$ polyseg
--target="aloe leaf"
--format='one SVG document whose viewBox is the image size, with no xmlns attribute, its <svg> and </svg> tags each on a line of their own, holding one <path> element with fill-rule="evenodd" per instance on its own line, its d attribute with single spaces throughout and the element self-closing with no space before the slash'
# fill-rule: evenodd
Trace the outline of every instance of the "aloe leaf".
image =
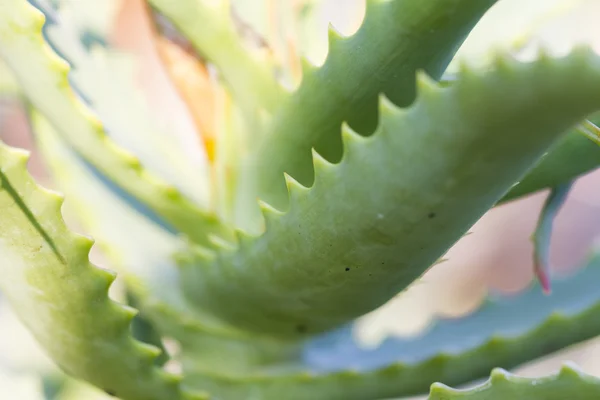
<svg viewBox="0 0 600 400">
<path fill-rule="evenodd" d="M 141 60 L 130 54 L 110 48 L 107 44 L 109 40 L 107 29 L 101 29 L 104 24 L 96 20 L 110 19 L 114 11 L 116 1 L 110 0 L 103 2 L 85 0 L 63 4 L 57 11 L 46 8 L 42 10 L 50 23 L 45 31 L 48 42 L 73 66 L 70 75 L 71 81 L 101 119 L 111 139 L 136 155 L 148 170 L 162 179 L 173 184 L 186 195 L 203 206 L 207 207 L 209 194 L 209 178 L 207 162 L 204 154 L 200 151 L 194 153 L 202 162 L 191 163 L 191 157 L 181 155 L 187 152 L 175 134 L 166 130 L 165 120 L 153 114 L 138 85 L 140 65 Z M 89 44 L 91 32 L 94 36 L 94 42 Z M 183 126 L 171 124 L 171 129 Z M 197 133 L 190 127 L 194 138 Z M 94 20 L 86 16 L 93 13 Z M 200 142 L 196 148 L 201 149 Z"/>
<path fill-rule="evenodd" d="M 592 400 L 600 397 L 600 379 L 582 372 L 574 366 L 567 364 L 560 369 L 560 374 L 538 378 L 526 378 L 511 374 L 501 369 L 494 369 L 488 381 L 471 389 L 461 390 L 452 389 L 444 385 L 437 383 L 432 386 L 428 400 L 502 400 L 506 399 L 517 400 L 530 400 L 534 399 L 555 400 L 573 399 L 584 400 Z"/>
<path fill-rule="evenodd" d="M 2 258 L 0 280 L 0 288 L 19 317 L 62 370 L 75 377 L 86 380 L 125 400 L 202 398 L 194 395 L 182 393 L 178 379 L 155 368 L 153 362 L 159 350 L 134 340 L 129 333 L 129 325 L 136 311 L 111 301 L 108 296 L 108 289 L 115 277 L 113 273 L 92 266 L 87 259 L 93 241 L 68 230 L 61 217 L 62 197 L 38 186 L 26 171 L 27 154 L 0 144 L 0 177 L 1 181 L 0 202 L 3 211 L 0 220 L 0 253 Z"/>
<path fill-rule="evenodd" d="M 565 201 L 572 187 L 573 182 L 568 182 L 552 189 L 543 207 L 534 233 L 532 238 L 534 245 L 534 271 L 542 286 L 543 292 L 550 293 L 550 259 L 550 246 L 554 220 Z"/>
<path fill-rule="evenodd" d="M 42 35 L 44 16 L 26 1 L 0 0 L 0 55 L 11 68 L 27 99 L 49 119 L 74 149 L 118 186 L 142 202 L 176 229 L 186 234 L 199 243 L 207 244 L 208 233 L 227 235 L 227 230 L 222 226 L 214 215 L 200 209 L 175 188 L 159 180 L 144 169 L 137 158 L 121 149 L 109 140 L 100 122 L 94 118 L 73 93 L 68 82 L 69 67 L 49 47 L 45 42 Z"/>
<path fill-rule="evenodd" d="M 375 349 L 366 348 L 357 343 L 349 329 L 333 332 L 314 340 L 306 346 L 302 362 L 295 366 L 283 365 L 260 369 L 244 376 L 216 374 L 208 368 L 186 369 L 186 382 L 192 387 L 202 387 L 223 400 L 237 399 L 250 392 L 262 400 L 285 398 L 291 400 L 307 400 L 317 398 L 332 400 L 366 400 L 415 395 L 426 393 L 431 383 L 437 381 L 455 385 L 464 384 L 483 377 L 494 367 L 511 368 L 570 345 L 595 337 L 600 331 L 600 322 L 597 317 L 600 307 L 600 294 L 593 289 L 600 278 L 600 255 L 596 253 L 587 263 L 585 268 L 570 276 L 556 279 L 553 295 L 545 296 L 537 284 L 531 286 L 526 292 L 512 296 L 490 296 L 481 308 L 472 314 L 461 318 L 439 320 L 425 333 L 415 338 L 389 338 Z M 290 367 L 303 372 L 289 372 Z"/>
<path fill-rule="evenodd" d="M 136 307 L 146 313 L 155 307 L 184 310 L 186 302 L 179 291 L 180 279 L 174 259 L 175 255 L 187 246 L 186 241 L 145 216 L 141 211 L 133 208 L 108 186 L 103 183 L 89 166 L 84 163 L 64 142 L 46 118 L 33 109 L 30 115 L 32 128 L 39 148 L 55 181 L 61 190 L 71 193 L 68 202 L 83 227 L 94 236 L 112 266 L 118 271 L 127 283 L 132 295 L 136 297 Z"/>
<path fill-rule="evenodd" d="M 373 136 L 365 139 L 346 128 L 344 132 L 345 155 L 336 166 L 315 155 L 316 180 L 312 188 L 305 188 L 289 177 L 290 209 L 283 213 L 263 204 L 266 229 L 262 235 L 253 238 L 239 232 L 237 245 L 225 246 L 216 257 L 203 256 L 183 267 L 185 291 L 198 305 L 242 327 L 280 336 L 301 335 L 323 331 L 347 322 L 381 305 L 407 286 L 445 253 L 556 141 L 564 132 L 600 106 L 600 60 L 592 51 L 581 49 L 561 59 L 542 58 L 533 63 L 522 63 L 500 56 L 491 70 L 479 73 L 464 69 L 456 86 L 442 88 L 420 75 L 418 100 L 409 109 L 399 109 L 384 100 L 381 105 L 381 125 Z"/>
<path fill-rule="evenodd" d="M 72 194 L 67 201 L 70 210 L 75 211 L 81 225 L 96 238 L 111 266 L 116 269 L 127 284 L 128 289 L 135 298 L 135 307 L 141 311 L 139 315 L 148 322 L 159 336 L 175 338 L 181 345 L 184 355 L 216 370 L 231 371 L 252 364 L 257 354 L 269 352 L 274 358 L 287 356 L 283 353 L 290 344 L 284 343 L 279 345 L 239 331 L 195 310 L 181 293 L 181 277 L 175 261 L 175 254 L 180 253 L 187 245 L 185 241 L 148 218 L 125 202 L 98 178 L 95 174 L 63 141 L 46 119 L 33 110 L 31 119 L 36 141 L 59 188 Z"/>
<path fill-rule="evenodd" d="M 501 204 L 541 190 L 554 187 L 577 178 L 582 175 L 600 167 L 600 147 L 580 132 L 578 127 L 563 138 L 545 155 L 541 159 L 538 164 L 503 197 L 498 203 Z M 589 120 L 593 123 L 600 123 L 600 118 L 597 116 Z"/>
<path fill-rule="evenodd" d="M 423 69 L 436 80 L 440 77 L 469 31 L 496 0 L 428 0 L 417 2 L 398 0 L 391 1 L 371 0 L 367 2 L 365 18 L 359 30 L 352 37 L 343 38 L 331 27 L 329 34 L 329 52 L 324 65 L 318 68 L 305 64 L 301 85 L 274 113 L 261 143 L 249 163 L 256 171 L 251 178 L 257 180 L 257 195 L 277 208 L 285 208 L 287 197 L 283 173 L 287 173 L 303 185 L 311 185 L 313 178 L 311 151 L 313 147 L 328 161 L 338 161 L 342 154 L 340 127 L 345 120 L 356 131 L 362 134 L 372 133 L 376 129 L 378 118 L 377 99 L 381 92 L 398 106 L 408 106 L 415 98 L 415 70 Z M 254 200 L 256 194 L 248 196 Z"/>
<path fill-rule="evenodd" d="M 231 18 L 228 1 L 211 2 L 206 0 L 149 0 L 150 4 L 157 10 L 172 21 L 177 28 L 181 30 L 194 46 L 196 50 L 217 67 L 236 98 L 244 108 L 252 108 L 256 107 L 270 109 L 275 108 L 284 93 L 278 84 L 269 65 L 252 56 L 244 47 L 236 31 Z"/>
<path fill-rule="evenodd" d="M 519 198 L 541 190 L 551 188 L 572 180 L 600 167 L 600 146 L 596 145 L 600 142 L 600 131 L 594 122 L 600 123 L 597 115 L 590 120 L 586 120 L 573 129 L 563 138 L 546 154 L 542 157 L 538 164 L 499 201 L 499 205 Z M 451 73 L 443 76 L 439 84 L 449 86 L 456 82 L 457 76 Z"/>
</svg>

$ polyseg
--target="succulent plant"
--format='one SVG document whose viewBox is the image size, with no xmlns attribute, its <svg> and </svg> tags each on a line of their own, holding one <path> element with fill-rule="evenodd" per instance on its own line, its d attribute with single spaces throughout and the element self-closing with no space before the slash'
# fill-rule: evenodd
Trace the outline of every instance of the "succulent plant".
<svg viewBox="0 0 600 400">
<path fill-rule="evenodd" d="M 177 118 L 159 120 L 137 88 L 133 60 L 113 45 L 108 24 L 117 2 L 0 0 L 0 57 L 8 67 L 0 81 L 0 93 L 23 103 L 39 148 L 59 188 L 76 211 L 79 223 L 97 240 L 109 264 L 124 279 L 124 295 L 116 301 L 107 294 L 116 274 L 91 264 L 88 257 L 93 241 L 68 229 L 61 214 L 63 196 L 39 186 L 26 170 L 27 153 L 0 143 L 0 290 L 28 329 L 63 372 L 124 400 L 243 399 L 270 400 L 363 400 L 429 394 L 430 400 L 591 399 L 600 397 L 600 381 L 568 365 L 555 376 L 533 379 L 514 376 L 495 367 L 510 368 L 598 335 L 600 255 L 594 252 L 580 273 L 554 280 L 552 295 L 546 296 L 537 284 L 515 298 L 490 298 L 472 315 L 439 323 L 417 338 L 390 338 L 374 349 L 361 348 L 352 335 L 354 320 L 381 306 L 421 277 L 490 208 L 544 189 L 552 189 L 534 236 L 536 268 L 543 289 L 549 290 L 548 245 L 553 219 L 574 179 L 600 165 L 596 111 L 600 110 L 600 56 L 584 46 L 558 58 L 541 50 L 534 60 L 521 61 L 508 50 L 497 50 L 485 65 L 462 64 L 451 77 L 446 69 L 470 31 L 496 0 L 368 0 L 364 20 L 355 34 L 345 37 L 330 28 L 326 61 L 319 67 L 299 58 L 297 44 L 268 43 L 242 24 L 224 0 L 149 0 L 144 15 L 155 23 L 152 43 L 170 83 L 202 134 L 198 150 L 190 150 L 177 134 Z M 444 386 L 468 384 L 489 375 L 489 380 L 464 391 Z M 169 340 L 178 344 L 178 351 L 163 348 Z M 178 367 L 180 372 L 166 372 L 165 365 Z M 276 54 L 278 46 L 292 55 Z"/>
</svg>

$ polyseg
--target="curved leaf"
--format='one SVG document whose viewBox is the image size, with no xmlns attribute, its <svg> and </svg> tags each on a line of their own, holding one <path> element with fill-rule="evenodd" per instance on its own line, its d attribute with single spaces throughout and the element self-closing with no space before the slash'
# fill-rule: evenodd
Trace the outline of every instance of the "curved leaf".
<svg viewBox="0 0 600 400">
<path fill-rule="evenodd" d="M 532 237 L 534 248 L 534 273 L 541 284 L 544 291 L 548 293 L 551 291 L 550 282 L 550 247 L 554 221 L 567 198 L 573 185 L 573 182 L 567 182 L 557 187 L 552 189 L 544 204 L 534 233 Z"/>
<path fill-rule="evenodd" d="M 91 265 L 88 260 L 88 254 L 93 242 L 67 230 L 60 213 L 63 198 L 38 186 L 26 171 L 27 154 L 0 144 L 0 207 L 3 211 L 0 220 L 0 288 L 24 323 L 61 369 L 75 377 L 86 380 L 126 400 L 133 400 L 202 398 L 194 395 L 186 395 L 181 392 L 178 379 L 155 368 L 153 362 L 159 353 L 157 349 L 133 340 L 129 333 L 129 325 L 136 311 L 109 300 L 108 289 L 114 278 L 114 274 Z"/>
<path fill-rule="evenodd" d="M 209 182 L 206 162 L 193 163 L 175 134 L 167 130 L 178 129 L 183 125 L 172 124 L 166 126 L 164 117 L 154 115 L 137 82 L 141 70 L 140 59 L 131 54 L 111 48 L 106 44 L 109 39 L 107 29 L 94 28 L 98 19 L 111 19 L 104 15 L 114 13 L 113 9 L 118 2 L 111 0 L 100 2 L 92 0 L 62 3 L 58 10 L 42 9 L 49 22 L 45 30 L 47 41 L 71 64 L 70 78 L 77 91 L 81 93 L 102 121 L 111 139 L 136 155 L 148 170 L 162 179 L 173 184 L 186 195 L 203 206 L 208 206 Z M 194 153 L 200 158 L 204 155 L 199 151 Z M 93 14 L 95 19 L 86 18 L 88 14 Z M 93 43 L 89 44 L 91 35 L 95 38 Z M 197 149 L 201 149 L 200 142 Z"/>
<path fill-rule="evenodd" d="M 565 131 L 600 106 L 600 57 L 584 49 L 560 59 L 542 58 L 536 62 L 523 64 L 499 56 L 493 69 L 480 73 L 464 70 L 456 86 L 440 88 L 421 77 L 419 99 L 408 109 L 399 109 L 387 102 L 381 103 L 381 127 L 372 137 L 364 138 L 348 130 L 344 131 L 345 149 L 344 159 L 336 166 L 315 155 L 316 181 L 309 190 L 288 178 L 291 205 L 288 212 L 279 212 L 265 205 L 266 231 L 256 239 L 239 232 L 237 245 L 226 245 L 217 256 L 202 256 L 184 267 L 186 292 L 198 305 L 244 328 L 283 337 L 320 332 L 340 325 L 378 307 L 407 286 L 428 268 L 546 152 Z"/>
<path fill-rule="evenodd" d="M 98 178 L 91 169 L 66 146 L 46 119 L 36 112 L 32 112 L 31 119 L 37 142 L 55 181 L 61 189 L 72 193 L 67 202 L 76 213 L 82 226 L 96 238 L 108 260 L 126 282 L 131 293 L 136 299 L 135 307 L 140 309 L 142 317 L 150 322 L 160 335 L 175 338 L 181 345 L 184 368 L 188 363 L 210 365 L 213 370 L 234 371 L 265 362 L 288 357 L 290 348 L 298 345 L 291 343 L 275 343 L 256 336 L 249 335 L 197 311 L 185 299 L 181 290 L 181 276 L 174 259 L 176 253 L 182 252 L 187 243 L 176 235 L 166 230 L 127 204 Z"/>
<path fill-rule="evenodd" d="M 141 201 L 179 231 L 188 235 L 200 244 L 207 244 L 207 235 L 211 233 L 216 234 L 227 235 L 228 231 L 222 226 L 214 215 L 201 210 L 175 188 L 158 180 L 144 169 L 137 158 L 119 148 L 108 139 L 100 122 L 90 115 L 71 90 L 68 81 L 69 68 L 45 43 L 42 35 L 43 15 L 26 1 L 0 0 L 0 55 L 11 68 L 29 101 L 47 117 L 77 152 L 125 191 Z"/>
<path fill-rule="evenodd" d="M 495 0 L 424 0 L 417 2 L 406 0 L 368 0 L 364 22 L 357 33 L 344 39 L 332 28 L 329 33 L 329 53 L 323 66 L 316 68 L 305 63 L 301 85 L 275 112 L 259 147 L 251 157 L 248 168 L 256 169 L 245 179 L 256 179 L 257 186 L 249 197 L 253 202 L 257 195 L 277 208 L 284 208 L 287 203 L 287 195 L 283 174 L 287 173 L 303 185 L 311 185 L 314 176 L 311 160 L 311 148 L 315 148 L 323 157 L 332 162 L 340 160 L 342 153 L 340 126 L 345 120 L 356 131 L 362 134 L 372 133 L 376 129 L 378 117 L 377 98 L 383 92 L 395 105 L 408 106 L 415 99 L 415 70 L 423 69 L 435 79 L 439 78 L 469 31 Z M 257 207 L 253 203 L 249 205 L 253 210 Z"/>
<path fill-rule="evenodd" d="M 542 294 L 539 285 L 534 285 L 527 291 L 516 296 L 504 297 L 490 296 L 482 308 L 470 315 L 456 319 L 440 320 L 423 335 L 413 338 L 389 338 L 376 349 L 363 348 L 355 342 L 350 330 L 346 329 L 323 336 L 306 347 L 302 363 L 277 365 L 244 375 L 223 375 L 201 365 L 186 370 L 186 383 L 193 387 L 204 388 L 223 400 L 239 399 L 249 394 L 260 400 L 308 400 L 318 398 L 333 400 L 376 400 L 384 398 L 424 394 L 433 381 L 456 385 L 467 383 L 485 376 L 494 367 L 510 368 L 573 344 L 592 338 L 600 333 L 600 295 L 595 288 L 600 277 L 600 253 L 588 261 L 588 266 L 569 277 L 556 280 L 554 293 L 549 296 Z"/>
<path fill-rule="evenodd" d="M 600 397 L 600 379 L 583 373 L 573 366 L 565 365 L 557 375 L 538 378 L 524 378 L 509 373 L 501 369 L 495 369 L 492 373 L 490 379 L 486 382 L 473 388 L 465 390 L 456 390 L 440 384 L 433 384 L 428 400 L 503 400 L 507 399 L 516 400 L 531 400 L 535 399 L 554 400 L 574 399 L 581 400 L 594 400 Z"/>
</svg>

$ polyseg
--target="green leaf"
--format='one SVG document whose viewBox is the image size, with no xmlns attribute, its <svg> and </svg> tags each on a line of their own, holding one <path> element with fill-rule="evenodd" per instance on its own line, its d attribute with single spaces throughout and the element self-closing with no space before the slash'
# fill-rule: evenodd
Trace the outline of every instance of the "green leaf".
<svg viewBox="0 0 600 400">
<path fill-rule="evenodd" d="M 295 364 L 277 364 L 256 369 L 246 374 L 220 374 L 201 364 L 186 369 L 185 381 L 191 386 L 205 389 L 223 400 L 239 399 L 250 393 L 260 400 L 308 400 L 319 398 L 330 400 L 363 400 L 415 395 L 426 393 L 432 382 L 438 381 L 454 385 L 464 384 L 483 377 L 494 367 L 511 368 L 568 346 L 594 337 L 600 333 L 600 294 L 595 288 L 600 277 L 600 254 L 596 253 L 587 263 L 586 267 L 571 276 L 556 280 L 554 293 L 549 296 L 543 294 L 537 284 L 531 286 L 526 292 L 511 296 L 490 296 L 481 308 L 472 314 L 460 318 L 439 320 L 422 335 L 411 338 L 389 338 L 375 349 L 363 348 L 348 329 L 327 334 L 308 345 L 304 352 L 302 361 Z"/>
<path fill-rule="evenodd" d="M 94 267 L 88 262 L 88 254 L 93 242 L 68 230 L 61 217 L 62 197 L 38 186 L 26 171 L 27 153 L 0 144 L 0 206 L 2 213 L 0 220 L 0 288 L 20 318 L 61 369 L 70 375 L 90 382 L 126 400 L 163 400 L 203 398 L 195 395 L 182 393 L 178 379 L 154 367 L 153 360 L 158 356 L 158 350 L 134 340 L 129 333 L 129 327 L 135 311 L 112 301 L 108 296 L 108 289 L 114 279 L 114 273 Z"/>
<path fill-rule="evenodd" d="M 183 363 L 201 363 L 219 371 L 232 371 L 256 366 L 257 359 L 273 359 L 287 357 L 290 346 L 295 347 L 295 343 L 277 343 L 242 332 L 194 309 L 183 295 L 181 288 L 181 276 L 174 259 L 174 254 L 185 250 L 186 242 L 148 218 L 125 202 L 105 184 L 98 177 L 61 139 L 46 119 L 36 112 L 32 112 L 31 120 L 38 147 L 47 161 L 54 180 L 60 188 L 72 194 L 67 201 L 68 210 L 75 211 L 82 226 L 96 238 L 105 256 L 119 273 L 136 299 L 135 307 L 141 311 L 140 315 L 149 322 L 160 335 L 176 339 L 182 347 Z"/>
<path fill-rule="evenodd" d="M 440 77 L 457 49 L 473 26 L 496 0 L 425 0 L 417 2 L 406 0 L 368 0 L 364 22 L 357 33 L 344 39 L 332 27 L 329 34 L 329 52 L 324 65 L 318 68 L 305 64 L 301 85 L 274 113 L 261 143 L 249 161 L 248 168 L 256 169 L 246 179 L 255 179 L 257 187 L 248 196 L 252 202 L 249 206 L 256 210 L 255 202 L 256 195 L 278 208 L 284 208 L 288 201 L 283 174 L 287 173 L 303 185 L 310 185 L 313 180 L 313 167 L 311 161 L 311 148 L 315 148 L 324 158 L 332 162 L 340 160 L 342 153 L 340 126 L 345 120 L 356 131 L 362 134 L 372 133 L 376 129 L 378 119 L 377 98 L 382 93 L 398 106 L 408 106 L 415 99 L 415 70 L 424 69 L 434 80 Z"/>
<path fill-rule="evenodd" d="M 69 85 L 68 78 L 69 66 L 55 54 L 44 41 L 42 34 L 44 19 L 43 15 L 26 1 L 0 0 L 0 55 L 10 67 L 20 84 L 27 99 L 46 116 L 75 150 L 110 179 L 118 186 L 145 204 L 168 223 L 200 244 L 208 244 L 207 235 L 211 233 L 227 236 L 228 230 L 221 225 L 214 214 L 203 211 L 173 187 L 159 180 L 144 169 L 137 158 L 126 152 L 109 140 L 100 122 L 92 116 L 74 94 Z"/>
<path fill-rule="evenodd" d="M 572 188 L 573 182 L 568 182 L 552 189 L 543 207 L 534 233 L 532 238 L 534 245 L 534 271 L 541 284 L 544 291 L 550 293 L 550 262 L 549 258 L 550 254 L 550 247 L 554 221 Z"/>
<path fill-rule="evenodd" d="M 503 400 L 507 399 L 516 400 L 562 400 L 566 399 L 589 400 L 594 400 L 600 397 L 600 379 L 582 372 L 574 366 L 564 365 L 559 374 L 540 378 L 524 378 L 509 373 L 501 369 L 495 369 L 487 382 L 467 390 L 455 390 L 441 384 L 433 384 L 428 400 Z"/>
<path fill-rule="evenodd" d="M 541 159 L 538 164 L 503 197 L 498 203 L 501 204 L 541 190 L 554 187 L 577 178 L 582 175 L 600 167 L 600 147 L 581 133 L 577 128 L 564 137 L 545 155 Z M 600 116 L 596 116 L 590 120 L 594 123 L 600 123 Z"/>
<path fill-rule="evenodd" d="M 266 231 L 256 238 L 238 232 L 238 244 L 226 245 L 215 257 L 203 255 L 183 267 L 185 291 L 200 307 L 247 329 L 283 337 L 320 332 L 342 324 L 378 307 L 405 288 L 446 252 L 567 130 L 600 106 L 600 58 L 589 50 L 581 49 L 561 59 L 542 58 L 533 63 L 521 63 L 499 56 L 493 69 L 481 73 L 464 70 L 457 84 L 449 88 L 439 88 L 422 76 L 419 80 L 419 98 L 409 109 L 398 109 L 385 100 L 381 103 L 381 126 L 373 136 L 364 138 L 345 128 L 344 135 L 345 154 L 341 163 L 333 165 L 314 154 L 316 177 L 313 187 L 305 188 L 288 177 L 290 209 L 283 213 L 263 204 Z"/>
</svg>

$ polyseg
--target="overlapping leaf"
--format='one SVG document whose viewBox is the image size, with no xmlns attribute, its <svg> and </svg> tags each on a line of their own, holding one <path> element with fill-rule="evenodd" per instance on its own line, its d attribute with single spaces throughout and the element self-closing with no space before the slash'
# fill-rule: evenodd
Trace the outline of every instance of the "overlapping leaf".
<svg viewBox="0 0 600 400">
<path fill-rule="evenodd" d="M 176 113 L 167 126 L 165 116 L 157 117 L 153 112 L 137 83 L 140 72 L 147 68 L 138 57 L 110 47 L 107 43 L 111 39 L 106 25 L 111 26 L 117 3 L 113 0 L 101 2 L 83 0 L 76 2 L 63 2 L 58 10 L 47 8 L 42 9 L 49 23 L 45 31 L 48 41 L 71 64 L 70 80 L 100 117 L 111 139 L 140 158 L 141 163 L 153 174 L 173 184 L 186 195 L 204 207 L 208 206 L 209 184 L 206 160 L 202 160 L 203 151 L 185 151 L 176 132 L 169 132 L 167 128 L 176 129 L 187 127 L 184 113 L 181 123 L 176 124 L 171 121 L 182 113 Z M 203 162 L 191 162 L 190 152 Z"/>
<path fill-rule="evenodd" d="M 585 268 L 574 275 L 557 280 L 552 296 L 545 296 L 538 285 L 533 285 L 524 293 L 509 297 L 489 297 L 483 307 L 471 315 L 460 318 L 439 321 L 424 334 L 413 338 L 390 338 L 375 349 L 362 348 L 354 339 L 350 330 L 346 329 L 323 336 L 306 347 L 303 362 L 295 365 L 279 365 L 279 369 L 258 369 L 247 376 L 220 375 L 200 364 L 195 368 L 189 367 L 185 378 L 190 385 L 205 388 L 226 400 L 242 397 L 248 392 L 263 400 L 279 399 L 304 400 L 323 398 L 330 400 L 369 400 L 422 394 L 427 391 L 432 382 L 443 382 L 447 384 L 461 384 L 485 377 L 493 367 L 510 368 L 573 344 L 596 336 L 600 331 L 600 324 L 596 317 L 600 309 L 600 295 L 593 289 L 600 276 L 600 256 L 597 254 L 590 258 Z M 303 372 L 289 372 L 290 367 Z"/>
<path fill-rule="evenodd" d="M 136 312 L 109 300 L 108 289 L 114 278 L 114 274 L 91 265 L 87 259 L 92 241 L 67 230 L 60 213 L 63 198 L 38 186 L 26 171 L 27 154 L 0 144 L 0 206 L 3 210 L 0 220 L 0 288 L 26 326 L 59 366 L 70 375 L 86 380 L 126 400 L 202 398 L 182 393 L 178 379 L 155 368 L 153 362 L 158 350 L 133 340 L 129 333 L 129 325 Z"/>
<path fill-rule="evenodd" d="M 227 231 L 212 214 L 201 210 L 175 188 L 158 180 L 144 169 L 137 158 L 119 148 L 109 141 L 100 122 L 94 118 L 72 92 L 68 82 L 68 66 L 49 49 L 42 36 L 43 16 L 25 0 L 1 0 L 0 5 L 0 55 L 11 68 L 20 84 L 25 95 L 34 106 L 47 116 L 74 149 L 118 186 L 136 198 L 178 230 L 190 236 L 199 243 L 207 243 L 207 235 L 211 233 L 226 235 Z"/>
<path fill-rule="evenodd" d="M 378 307 L 413 281 L 440 257 L 485 212 L 561 137 L 563 132 L 600 107 L 600 59 L 592 52 L 581 48 L 565 58 L 553 59 L 543 57 L 534 63 L 520 63 L 500 56 L 491 70 L 481 73 L 464 70 L 457 84 L 449 88 L 438 88 L 421 76 L 418 99 L 409 109 L 398 109 L 384 100 L 381 105 L 381 125 L 373 137 L 363 138 L 346 129 L 344 159 L 336 166 L 315 155 L 316 181 L 309 190 L 288 178 L 290 210 L 282 213 L 264 205 L 266 232 L 254 239 L 241 233 L 235 249 L 224 249 L 215 257 L 199 257 L 196 265 L 186 266 L 186 291 L 199 305 L 246 328 L 281 336 L 306 334 L 334 327 Z"/>
<path fill-rule="evenodd" d="M 136 298 L 135 307 L 140 309 L 143 317 L 147 318 L 161 335 L 176 339 L 184 350 L 182 356 L 184 364 L 193 358 L 194 363 L 210 365 L 212 370 L 233 371 L 252 365 L 256 358 L 265 350 L 278 357 L 285 357 L 285 343 L 278 345 L 241 332 L 193 309 L 182 294 L 181 287 L 181 278 L 173 256 L 186 247 L 185 241 L 144 216 L 125 202 L 96 176 L 93 171 L 66 146 L 45 118 L 33 111 L 31 119 L 37 142 L 55 180 L 61 189 L 73 194 L 66 199 L 71 210 L 75 211 L 83 227 L 94 236 L 110 263 L 123 277 L 132 295 Z M 243 355 L 241 350 L 246 350 L 247 354 Z"/>
<path fill-rule="evenodd" d="M 313 178 L 311 151 L 313 147 L 329 161 L 338 161 L 342 154 L 340 127 L 346 120 L 354 130 L 362 134 L 373 133 L 378 123 L 377 97 L 383 92 L 394 104 L 405 106 L 413 101 L 415 94 L 415 71 L 422 68 L 434 79 L 439 78 L 471 28 L 495 1 L 453 0 L 449 1 L 429 0 L 417 2 L 401 0 L 391 1 L 369 0 L 364 21 L 357 33 L 344 39 L 332 28 L 329 35 L 329 53 L 323 66 L 316 68 L 306 64 L 300 86 L 274 113 L 260 146 L 248 162 L 255 174 L 246 177 L 257 181 L 249 198 L 253 200 L 257 195 L 277 208 L 284 208 L 287 202 L 283 172 L 288 173 L 303 185 L 311 185 Z M 251 209 L 255 210 L 255 204 L 250 204 Z"/>
</svg>

